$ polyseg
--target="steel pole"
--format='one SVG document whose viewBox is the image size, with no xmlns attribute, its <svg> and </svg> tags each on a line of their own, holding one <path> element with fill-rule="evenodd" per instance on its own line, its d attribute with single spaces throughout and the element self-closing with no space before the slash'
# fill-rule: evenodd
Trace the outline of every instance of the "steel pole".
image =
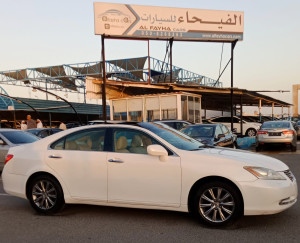
<svg viewBox="0 0 300 243">
<path fill-rule="evenodd" d="M 102 72 L 103 70 L 102 77 L 102 107 L 103 119 L 106 123 L 107 120 L 106 107 L 106 78 L 105 61 L 105 47 L 104 43 L 105 37 L 104 35 L 101 36 L 102 52 Z"/>
<path fill-rule="evenodd" d="M 151 83 L 150 79 L 151 77 L 150 62 L 150 48 L 149 39 L 148 42 L 148 82 L 149 86 Z"/>
<path fill-rule="evenodd" d="M 170 41 L 170 83 L 172 83 L 173 70 L 172 69 L 172 52 L 173 38 L 171 38 Z"/>
</svg>

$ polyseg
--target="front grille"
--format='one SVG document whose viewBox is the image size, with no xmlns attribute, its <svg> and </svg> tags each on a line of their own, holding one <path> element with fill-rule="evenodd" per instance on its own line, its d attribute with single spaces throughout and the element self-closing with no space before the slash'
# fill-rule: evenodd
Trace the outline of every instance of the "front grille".
<svg viewBox="0 0 300 243">
<path fill-rule="evenodd" d="M 288 170 L 284 171 L 284 172 L 287 177 L 290 177 L 288 178 L 292 181 L 294 181 L 295 178 L 293 174 L 290 170 Z"/>
</svg>

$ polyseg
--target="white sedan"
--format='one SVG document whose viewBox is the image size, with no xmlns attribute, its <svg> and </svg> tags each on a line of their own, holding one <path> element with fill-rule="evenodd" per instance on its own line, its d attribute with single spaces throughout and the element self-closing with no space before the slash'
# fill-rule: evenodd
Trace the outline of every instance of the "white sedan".
<svg viewBox="0 0 300 243">
<path fill-rule="evenodd" d="M 188 212 L 195 215 L 201 222 L 213 226 L 223 225 L 233 221 L 241 215 L 257 215 L 278 213 L 291 207 L 297 201 L 297 185 L 296 180 L 289 168 L 279 160 L 265 156 L 252 153 L 215 147 L 208 148 L 199 142 L 163 124 L 147 123 L 140 123 L 135 126 L 111 124 L 86 126 L 64 131 L 53 135 L 31 144 L 11 148 L 7 157 L 2 175 L 4 188 L 8 194 L 28 199 L 35 210 L 44 214 L 53 214 L 60 210 L 64 204 L 78 203 L 139 208 L 170 210 Z"/>
</svg>

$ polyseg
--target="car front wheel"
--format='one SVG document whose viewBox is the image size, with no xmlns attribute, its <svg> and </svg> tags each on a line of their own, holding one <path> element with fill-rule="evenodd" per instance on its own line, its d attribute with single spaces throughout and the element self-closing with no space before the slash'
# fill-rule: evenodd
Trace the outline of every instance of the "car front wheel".
<svg viewBox="0 0 300 243">
<path fill-rule="evenodd" d="M 31 205 L 37 212 L 50 215 L 55 213 L 59 211 L 63 207 L 65 203 L 62 189 L 59 183 L 55 179 L 50 176 L 46 175 L 43 175 L 36 177 L 29 183 L 27 195 Z"/>
<path fill-rule="evenodd" d="M 241 197 L 236 188 L 228 183 L 223 182 L 213 182 L 202 185 L 199 189 L 194 199 L 193 206 L 193 212 L 200 221 L 205 224 L 211 226 L 222 226 L 234 221 L 237 218 L 242 215 L 243 211 L 243 203 Z"/>
</svg>

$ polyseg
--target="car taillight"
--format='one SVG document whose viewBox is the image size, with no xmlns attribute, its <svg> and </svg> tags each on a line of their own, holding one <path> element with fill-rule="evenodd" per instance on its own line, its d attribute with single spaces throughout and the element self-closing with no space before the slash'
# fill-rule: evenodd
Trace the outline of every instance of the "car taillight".
<svg viewBox="0 0 300 243">
<path fill-rule="evenodd" d="M 9 162 L 13 157 L 13 155 L 12 154 L 8 154 L 6 157 L 6 159 L 4 163 L 5 164 Z"/>
<path fill-rule="evenodd" d="M 294 132 L 293 130 L 286 130 L 288 131 L 283 131 L 283 134 L 288 135 L 288 134 L 292 134 L 293 136 Z"/>
<path fill-rule="evenodd" d="M 256 133 L 261 134 L 268 134 L 268 132 L 266 131 L 262 131 L 260 130 Z"/>
</svg>

